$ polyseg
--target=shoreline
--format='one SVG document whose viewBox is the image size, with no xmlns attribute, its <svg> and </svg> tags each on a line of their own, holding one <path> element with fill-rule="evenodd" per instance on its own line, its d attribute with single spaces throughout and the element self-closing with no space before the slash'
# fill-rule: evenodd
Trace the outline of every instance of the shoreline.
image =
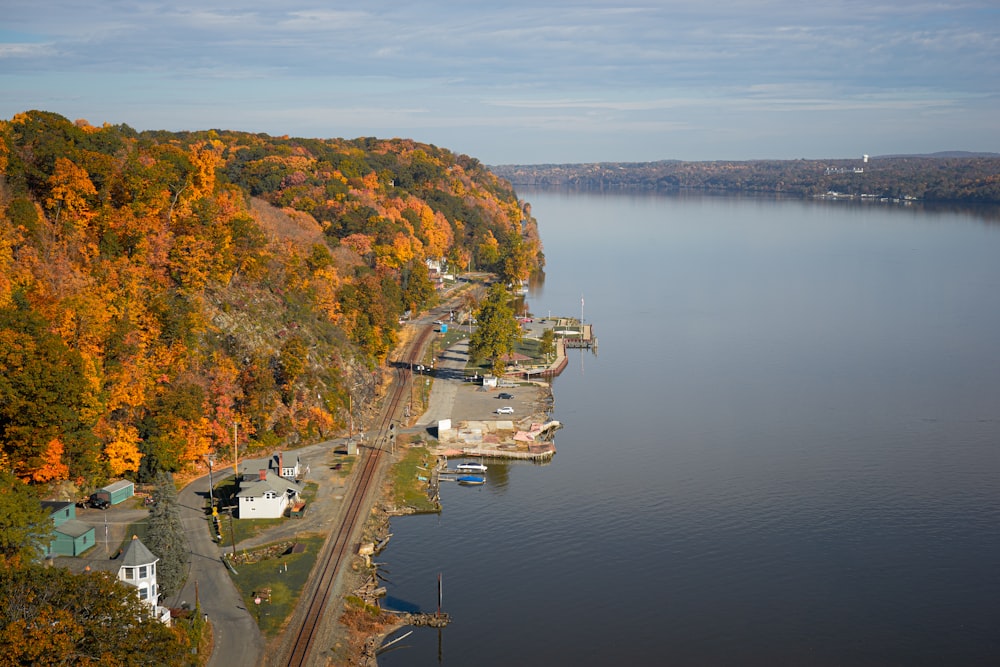
<svg viewBox="0 0 1000 667">
<path fill-rule="evenodd" d="M 427 409 L 410 428 L 402 430 L 401 434 L 421 434 L 433 438 L 432 442 L 423 442 L 429 452 L 440 460 L 471 457 L 504 460 L 523 460 L 550 461 L 557 451 L 549 440 L 543 451 L 531 452 L 528 446 L 508 448 L 463 445 L 450 434 L 443 437 L 429 435 L 441 420 L 456 420 L 456 424 L 485 425 L 488 420 L 462 419 L 475 416 L 483 404 L 495 401 L 491 392 L 485 392 L 481 388 L 445 375 L 434 380 Z M 514 402 L 530 411 L 519 420 L 503 420 L 498 423 L 522 426 L 528 428 L 504 429 L 510 435 L 507 444 L 514 443 L 514 435 L 531 431 L 531 424 L 552 424 L 548 416 L 554 403 L 553 387 L 548 382 L 513 380 L 517 385 L 509 389 L 519 397 Z M 409 616 L 383 626 L 365 637 L 362 645 L 361 666 L 366 667 L 377 667 L 379 651 L 388 637 L 403 628 L 414 625 L 409 622 Z M 441 367 L 464 368 L 468 359 L 462 348 L 467 349 L 467 341 L 459 341 L 440 354 Z M 388 535 L 392 519 L 408 513 L 383 514 L 379 519 L 379 526 L 372 528 L 377 532 Z M 384 486 L 377 501 L 378 506 L 384 509 L 391 493 L 388 486 Z M 561 370 L 566 364 L 565 352 L 561 349 L 551 367 Z M 553 433 L 562 424 L 556 423 L 546 431 Z M 382 610 L 381 618 L 395 614 L 390 611 Z M 365 577 L 359 572 L 357 579 L 362 584 Z"/>
</svg>

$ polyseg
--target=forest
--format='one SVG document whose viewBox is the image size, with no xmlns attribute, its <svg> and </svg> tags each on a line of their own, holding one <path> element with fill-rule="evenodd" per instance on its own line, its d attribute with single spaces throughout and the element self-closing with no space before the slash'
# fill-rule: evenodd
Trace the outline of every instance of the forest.
<svg viewBox="0 0 1000 667">
<path fill-rule="evenodd" d="M 440 262 L 453 272 L 490 271 L 513 283 L 544 263 L 535 220 L 510 186 L 473 158 L 405 139 L 301 139 L 219 130 L 180 132 L 136 131 L 126 125 L 96 125 L 43 111 L 27 111 L 0 123 L 0 468 L 48 493 L 67 497 L 119 477 L 148 482 L 159 473 L 187 470 L 217 452 L 264 450 L 325 438 L 344 429 L 349 405 L 374 399 L 380 369 L 397 340 L 402 315 L 432 307 L 438 297 L 427 260 Z"/>
<path fill-rule="evenodd" d="M 1000 203 L 1000 156 L 993 154 L 944 153 L 927 156 L 891 156 L 851 159 L 718 161 L 690 162 L 673 160 L 639 163 L 615 163 L 524 165 L 492 166 L 491 170 L 514 185 L 553 186 L 605 190 L 637 190 L 670 192 L 689 191 L 778 195 L 796 197 L 815 197 L 835 193 L 842 196 L 933 202 Z"/>
</svg>

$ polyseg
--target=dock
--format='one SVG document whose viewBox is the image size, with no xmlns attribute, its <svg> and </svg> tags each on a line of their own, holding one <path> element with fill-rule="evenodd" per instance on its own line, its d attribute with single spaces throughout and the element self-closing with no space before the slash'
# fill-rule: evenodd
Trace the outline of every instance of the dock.
<svg viewBox="0 0 1000 667">
<path fill-rule="evenodd" d="M 562 336 L 562 341 L 566 348 L 589 349 L 596 352 L 598 345 L 598 341 L 597 337 L 593 335 L 593 324 L 587 324 L 579 325 L 578 323 L 574 330 L 569 328 L 563 329 L 568 332 L 572 331 L 574 333 L 568 333 Z M 556 333 L 559 334 L 558 328 Z"/>
</svg>

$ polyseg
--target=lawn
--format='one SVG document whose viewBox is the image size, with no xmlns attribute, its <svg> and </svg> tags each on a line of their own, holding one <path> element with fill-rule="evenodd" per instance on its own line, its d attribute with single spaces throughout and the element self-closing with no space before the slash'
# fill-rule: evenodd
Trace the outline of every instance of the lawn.
<svg viewBox="0 0 1000 667">
<path fill-rule="evenodd" d="M 431 470 L 435 464 L 435 459 L 424 446 L 410 446 L 404 450 L 403 457 L 392 467 L 393 493 L 394 504 L 398 507 L 413 507 L 419 512 L 435 512 L 440 511 L 440 506 L 428 499 L 428 484 L 425 480 L 429 478 Z"/>
<path fill-rule="evenodd" d="M 305 547 L 300 553 L 287 553 L 266 557 L 256 562 L 235 565 L 236 573 L 229 572 L 248 609 L 257 621 L 262 633 L 270 637 L 277 635 L 286 619 L 292 612 L 313 567 L 325 539 L 321 535 L 299 536 L 287 544 L 299 544 Z M 250 553 L 267 553 L 267 546 Z"/>
</svg>

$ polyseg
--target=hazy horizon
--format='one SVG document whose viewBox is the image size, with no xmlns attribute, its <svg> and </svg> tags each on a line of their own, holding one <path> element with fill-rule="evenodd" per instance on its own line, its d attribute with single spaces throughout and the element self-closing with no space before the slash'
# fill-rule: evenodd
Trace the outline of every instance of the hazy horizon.
<svg viewBox="0 0 1000 667">
<path fill-rule="evenodd" d="M 604 0 L 492 3 L 316 4 L 298 0 L 286 5 L 247 1 L 112 3 L 88 6 L 61 0 L 34 3 L 8 2 L 0 35 L 0 118 L 36 108 L 99 125 L 124 123 L 138 130 L 190 131 L 220 129 L 310 138 L 401 137 L 429 143 L 494 164 L 568 164 L 572 163 L 846 158 L 863 155 L 923 154 L 944 151 L 999 152 L 1000 12 L 989 0 L 970 0 L 954 6 L 886 0 L 805 4 L 783 0 L 726 0 L 722 3 L 640 2 L 624 5 Z"/>
</svg>

